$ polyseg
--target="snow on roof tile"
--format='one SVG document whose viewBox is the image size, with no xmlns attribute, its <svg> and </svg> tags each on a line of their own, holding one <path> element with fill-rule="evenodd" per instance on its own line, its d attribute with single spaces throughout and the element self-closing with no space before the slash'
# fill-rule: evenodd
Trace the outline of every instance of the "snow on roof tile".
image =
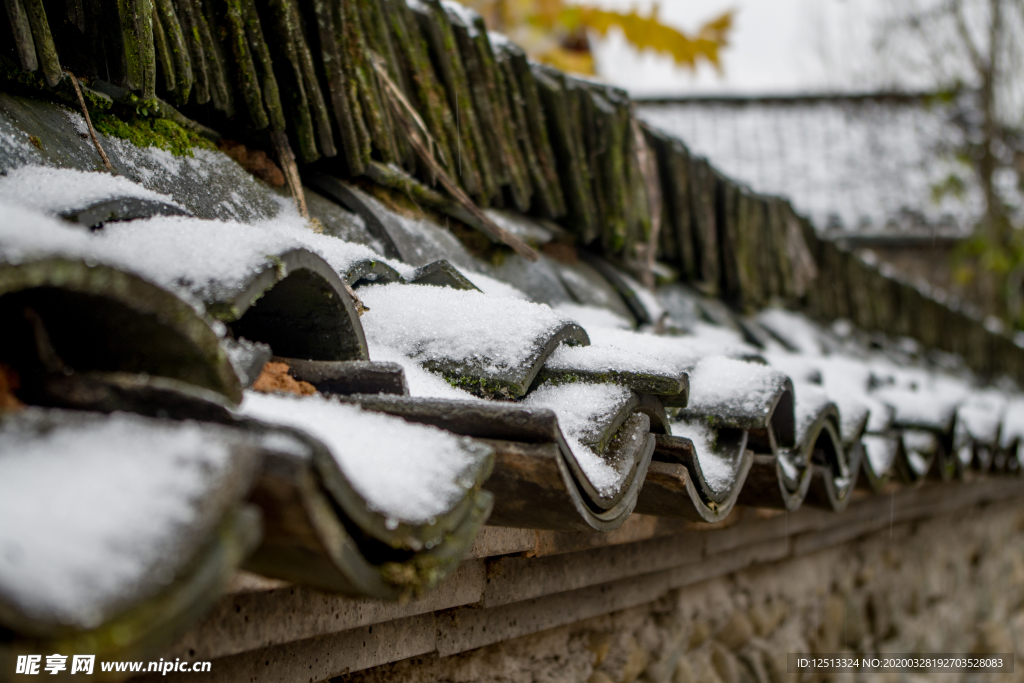
<svg viewBox="0 0 1024 683">
<path fill-rule="evenodd" d="M 244 493 L 244 485 L 237 481 L 240 470 L 253 467 L 254 454 L 237 435 L 221 427 L 190 422 L 175 423 L 126 414 L 101 415 L 30 409 L 0 418 L 0 519 L 22 521 L 0 525 L 0 599 L 39 623 L 82 629 L 95 628 L 136 601 L 151 597 L 167 587 L 207 541 L 229 506 Z"/>
<path fill-rule="evenodd" d="M 365 287 L 360 290 L 360 297 L 370 310 L 362 319 L 372 357 L 375 350 L 388 349 L 444 374 L 452 381 L 470 386 L 482 385 L 485 392 L 523 395 L 541 363 L 563 338 L 573 341 L 585 341 L 582 331 L 567 317 L 554 311 L 548 306 L 511 298 L 491 297 L 479 292 L 429 286 L 392 284 Z M 498 386 L 487 388 L 488 383 Z"/>
<path fill-rule="evenodd" d="M 299 428 L 320 439 L 327 445 L 341 469 L 357 492 L 364 496 L 370 509 L 398 522 L 422 524 L 450 511 L 474 484 L 479 471 L 490 456 L 490 449 L 436 428 L 408 423 L 402 419 L 362 410 L 356 406 L 344 404 L 317 396 L 305 397 L 266 395 L 249 391 L 240 409 L 243 414 L 269 422 Z"/>
</svg>

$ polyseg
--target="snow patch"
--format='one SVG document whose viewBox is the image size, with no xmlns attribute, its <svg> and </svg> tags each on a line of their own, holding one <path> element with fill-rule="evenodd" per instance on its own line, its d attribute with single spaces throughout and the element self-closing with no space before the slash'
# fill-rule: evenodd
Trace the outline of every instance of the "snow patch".
<svg viewBox="0 0 1024 683">
<path fill-rule="evenodd" d="M 531 408 L 547 408 L 555 412 L 561 429 L 578 464 L 594 488 L 603 495 L 611 495 L 624 484 L 627 472 L 616 468 L 587 444 L 597 441 L 612 418 L 630 398 L 631 392 L 624 387 L 613 384 L 595 384 L 573 383 L 561 385 L 544 384 L 529 394 L 521 403 Z"/>
<path fill-rule="evenodd" d="M 474 483 L 475 475 L 489 451 L 466 437 L 459 437 L 434 427 L 409 423 L 398 417 L 368 411 L 319 396 L 299 397 L 263 394 L 247 390 L 240 410 L 243 414 L 266 421 L 302 429 L 325 443 L 353 487 L 367 502 L 369 509 L 393 519 L 414 524 L 431 523 L 432 519 L 448 512 L 463 498 Z"/>
</svg>

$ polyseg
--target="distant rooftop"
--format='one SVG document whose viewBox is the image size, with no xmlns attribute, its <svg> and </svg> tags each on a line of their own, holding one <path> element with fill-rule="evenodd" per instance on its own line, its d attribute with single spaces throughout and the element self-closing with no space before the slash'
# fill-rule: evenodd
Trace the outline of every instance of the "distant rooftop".
<svg viewBox="0 0 1024 683">
<path fill-rule="evenodd" d="M 818 230 L 877 236 L 959 238 L 967 233 L 982 211 L 981 194 L 970 182 L 970 170 L 956 159 L 952 151 L 962 139 L 962 133 L 951 121 L 951 108 L 924 93 L 884 93 L 648 98 L 639 101 L 641 116 L 650 123 L 684 139 L 694 153 L 705 156 L 725 173 L 750 185 L 757 192 L 788 196 L 798 210 L 810 216 Z M 969 184 L 963 196 L 934 199 L 934 189 L 953 173 Z"/>
</svg>

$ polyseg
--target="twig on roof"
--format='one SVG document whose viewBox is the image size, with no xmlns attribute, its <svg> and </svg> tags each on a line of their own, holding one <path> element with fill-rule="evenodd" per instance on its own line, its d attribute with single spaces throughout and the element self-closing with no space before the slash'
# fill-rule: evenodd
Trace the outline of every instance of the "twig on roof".
<svg viewBox="0 0 1024 683">
<path fill-rule="evenodd" d="M 290 146 L 286 133 L 273 130 L 270 134 L 272 142 L 291 194 L 295 200 L 299 213 L 304 219 L 310 219 L 298 170 L 295 156 Z"/>
<path fill-rule="evenodd" d="M 70 71 L 65 70 L 70 79 L 75 91 L 89 132 L 92 140 L 108 172 L 115 176 L 116 174 L 108 158 L 99 141 L 88 111 L 78 80 Z"/>
<path fill-rule="evenodd" d="M 438 147 L 429 134 L 424 123 L 401 92 L 389 77 L 380 57 L 372 55 L 371 62 L 383 86 L 382 90 L 409 143 L 423 163 L 451 196 L 469 212 L 478 223 L 472 227 L 477 227 L 492 240 L 503 243 L 528 260 L 537 261 L 540 255 L 527 244 L 495 223 L 465 192 L 448 174 L 444 167 L 436 160 L 432 151 Z"/>
</svg>

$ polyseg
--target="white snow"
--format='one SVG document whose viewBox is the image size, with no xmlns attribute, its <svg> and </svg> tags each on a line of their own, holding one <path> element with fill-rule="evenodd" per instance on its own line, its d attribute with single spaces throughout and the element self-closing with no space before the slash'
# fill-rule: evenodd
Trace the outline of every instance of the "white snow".
<svg viewBox="0 0 1024 683">
<path fill-rule="evenodd" d="M 761 351 L 744 341 L 739 333 L 730 329 L 698 321 L 691 327 L 690 334 L 685 337 L 692 348 L 701 350 L 702 355 L 716 355 L 737 358 L 747 358 L 760 355 Z"/>
<path fill-rule="evenodd" d="M 938 444 L 936 436 L 931 432 L 922 430 L 908 429 L 902 432 L 903 445 L 908 454 L 929 455 L 935 452 Z"/>
<path fill-rule="evenodd" d="M 462 274 L 479 289 L 485 294 L 492 297 L 505 298 L 511 298 L 530 301 L 530 297 L 525 293 L 512 285 L 482 273 L 474 272 L 466 272 L 466 270 L 459 269 Z"/>
<path fill-rule="evenodd" d="M 108 259 L 125 264 L 155 282 L 170 289 L 190 291 L 205 301 L 216 301 L 228 298 L 242 288 L 248 280 L 272 263 L 269 257 L 300 246 L 298 242 L 273 231 L 256 229 L 242 223 L 205 220 L 181 217 L 155 217 L 150 219 L 108 225 L 94 239 L 95 248 Z"/>
<path fill-rule="evenodd" d="M 632 322 L 608 309 L 590 305 L 583 305 L 567 302 L 560 302 L 553 305 L 554 310 L 564 314 L 572 319 L 591 334 L 595 328 L 607 328 L 625 330 L 630 330 L 634 327 Z"/>
<path fill-rule="evenodd" d="M 769 416 L 776 396 L 784 384 L 786 376 L 775 369 L 761 365 L 712 355 L 698 362 L 689 374 L 690 390 L 688 411 L 709 415 L 736 414 Z"/>
<path fill-rule="evenodd" d="M 633 278 L 625 273 L 620 271 L 618 274 L 629 290 L 638 300 L 652 321 L 656 324 L 666 316 L 667 312 L 654 293 L 642 285 Z"/>
<path fill-rule="evenodd" d="M 717 494 L 723 493 L 731 489 L 736 483 L 735 477 L 739 459 L 732 457 L 727 457 L 717 452 L 716 447 L 717 435 L 700 420 L 681 420 L 670 423 L 672 436 L 690 439 L 693 444 L 696 458 L 706 483 Z"/>
<path fill-rule="evenodd" d="M 823 352 L 823 346 L 821 342 L 821 330 L 804 316 L 798 313 L 779 308 L 769 308 L 758 313 L 757 320 L 797 352 L 811 356 L 820 356 Z"/>
<path fill-rule="evenodd" d="M 96 237 L 100 249 L 117 261 L 128 264 L 151 279 L 167 287 L 185 288 L 208 301 L 221 299 L 235 292 L 257 273 L 273 263 L 272 257 L 294 249 L 304 248 L 320 256 L 341 276 L 356 263 L 363 260 L 381 261 L 393 266 L 400 264 L 382 258 L 366 246 L 315 233 L 303 221 L 280 217 L 251 225 L 232 221 L 220 221 L 178 217 L 160 217 L 108 225 Z"/>
<path fill-rule="evenodd" d="M 706 156 L 716 168 L 760 193 L 790 197 L 799 212 L 809 216 L 819 230 L 836 223 L 847 230 L 877 233 L 919 227 L 921 217 L 944 234 L 975 225 L 983 213 L 983 197 L 979 188 L 951 156 L 945 158 L 935 150 L 955 148 L 963 142 L 963 132 L 950 123 L 952 110 L 942 106 L 902 106 L 870 101 L 857 103 L 847 101 L 799 103 L 780 106 L 757 104 L 747 106 L 713 103 L 646 105 L 638 108 L 642 119 L 682 138 L 696 155 Z M 965 180 L 967 188 L 962 197 L 950 195 L 934 202 L 932 189 L 952 174 Z"/>
<path fill-rule="evenodd" d="M 10 171 L 6 176 L 0 175 L 0 203 L 17 204 L 53 215 L 58 215 L 71 210 L 79 210 L 103 200 L 128 197 L 162 202 L 181 208 L 171 197 L 147 189 L 121 176 L 113 176 L 107 173 L 81 171 L 29 165 Z"/>
<path fill-rule="evenodd" d="M 419 363 L 400 353 L 388 347 L 374 347 L 372 357 L 374 361 L 386 361 L 398 363 L 402 366 L 411 396 L 477 401 L 482 400 L 466 391 L 451 385 L 439 374 L 424 369 Z"/>
<path fill-rule="evenodd" d="M 866 434 L 862 438 L 865 456 L 868 460 L 872 471 L 879 476 L 887 474 L 893 466 L 898 450 L 898 438 L 894 436 Z"/>
<path fill-rule="evenodd" d="M 1000 427 L 1007 404 L 1004 398 L 998 393 L 994 391 L 978 391 L 971 394 L 957 410 L 957 424 L 962 424 L 973 439 L 983 444 L 996 444 L 999 437 Z"/>
<path fill-rule="evenodd" d="M 851 393 L 826 391 L 827 395 L 837 406 L 840 416 L 839 426 L 841 439 L 844 444 L 850 444 L 864 431 L 869 420 L 873 404 L 861 397 Z"/>
<path fill-rule="evenodd" d="M 827 393 L 819 386 L 806 383 L 794 383 L 794 391 L 795 397 L 794 408 L 796 432 L 796 444 L 807 447 L 807 441 L 810 437 L 809 431 L 816 420 L 831 402 Z"/>
<path fill-rule="evenodd" d="M 170 202 L 170 198 L 151 191 L 120 176 L 30 166 L 19 169 L 6 178 L 0 178 L 0 255 L 7 260 L 56 255 L 90 259 L 133 272 L 165 287 L 195 295 L 207 301 L 223 298 L 244 284 L 255 273 L 273 263 L 272 257 L 301 247 L 319 255 L 341 275 L 362 260 L 383 261 L 405 275 L 411 273 L 410 267 L 396 261 L 384 259 L 367 247 L 313 232 L 290 202 L 283 202 L 276 218 L 250 223 L 167 216 L 109 224 L 101 231 L 91 234 L 54 219 L 45 212 L 55 213 L 82 202 L 118 196 L 133 196 Z M 62 200 L 64 186 L 70 188 L 67 201 Z"/>
<path fill-rule="evenodd" d="M 855 440 L 868 420 L 868 431 L 880 432 L 888 428 L 892 410 L 867 394 L 866 389 L 870 372 L 866 364 L 858 360 L 839 356 L 820 356 L 785 352 L 764 354 L 772 365 L 792 378 L 794 383 L 817 384 L 836 405 L 840 414 L 840 434 L 844 443 L 848 444 Z"/>
<path fill-rule="evenodd" d="M 649 339 L 659 340 L 664 338 L 630 332 L 624 332 L 619 340 L 624 341 L 624 335 L 632 335 L 634 343 L 594 343 L 590 346 L 581 346 L 571 347 L 562 345 L 553 352 L 545 362 L 545 367 L 555 370 L 568 371 L 584 371 L 597 373 L 622 372 L 679 377 L 693 362 L 679 362 L 666 354 L 657 353 L 657 349 L 649 349 L 644 346 Z M 601 339 L 608 338 L 602 334 Z"/>
<path fill-rule="evenodd" d="M 853 431 L 857 429 L 863 419 L 863 410 L 868 412 L 865 432 L 882 433 L 891 427 L 894 410 L 867 392 L 872 371 L 866 362 L 859 359 L 834 355 L 814 360 L 815 364 L 822 374 L 823 386 L 840 410 L 842 439 L 847 442 L 856 436 Z"/>
<path fill-rule="evenodd" d="M 441 0 L 441 4 L 448 13 L 456 17 L 467 27 L 469 35 L 472 37 L 478 36 L 478 32 L 474 23 L 480 16 L 477 12 L 455 0 Z"/>
<path fill-rule="evenodd" d="M 898 424 L 942 430 L 948 429 L 954 416 L 960 396 L 943 395 L 938 392 L 929 390 L 915 391 L 890 387 L 886 387 L 873 392 L 873 396 L 882 402 L 892 407 L 895 411 L 894 419 Z"/>
<path fill-rule="evenodd" d="M 1016 396 L 1008 402 L 1004 418 L 1000 441 L 1003 448 L 1008 448 L 1015 439 L 1024 439 L 1024 397 Z"/>
<path fill-rule="evenodd" d="M 859 399 L 866 402 L 870 410 L 867 425 L 865 431 L 869 433 L 882 433 L 888 431 L 892 426 L 896 410 L 871 395 L 867 395 Z"/>
<path fill-rule="evenodd" d="M 488 38 L 493 47 L 504 47 L 514 45 L 514 44 L 509 37 L 501 33 L 493 31 L 488 31 Z"/>
<path fill-rule="evenodd" d="M 330 449 L 342 471 L 356 491 L 365 498 L 369 509 L 394 520 L 415 524 L 432 523 L 432 519 L 451 510 L 473 485 L 475 475 L 488 452 L 470 439 L 454 435 L 434 427 L 409 423 L 397 417 L 367 411 L 319 396 L 299 397 L 263 394 L 247 390 L 240 410 L 243 414 L 269 422 L 296 427 L 323 441 Z"/>
<path fill-rule="evenodd" d="M 529 243 L 538 243 L 543 244 L 549 242 L 559 233 L 564 231 L 558 226 L 550 223 L 546 226 L 540 223 L 537 219 L 519 214 L 509 210 L 491 209 L 484 209 L 484 213 L 499 227 Z M 491 39 L 492 47 L 496 42 Z M 496 35 L 490 32 L 489 36 Z"/>
<path fill-rule="evenodd" d="M 560 385 L 544 384 L 529 394 L 521 403 L 529 407 L 551 409 L 557 416 L 560 427 L 579 466 L 594 488 L 603 495 L 610 495 L 623 485 L 627 471 L 618 470 L 586 444 L 598 440 L 611 419 L 629 399 L 630 391 L 624 387 L 613 384 L 572 383 Z"/>
<path fill-rule="evenodd" d="M 490 297 L 480 292 L 422 285 L 386 284 L 360 288 L 360 298 L 370 310 L 361 319 L 372 358 L 383 349 L 390 349 L 418 361 L 476 362 L 493 372 L 521 365 L 535 353 L 541 345 L 570 320 L 545 305 L 515 299 Z"/>
<path fill-rule="evenodd" d="M 58 427 L 42 434 L 9 420 L 0 434 L 0 520 L 0 583 L 8 599 L 34 618 L 57 621 L 81 629 L 96 627 L 120 607 L 120 597 L 143 587 L 170 583 L 178 569 L 190 559 L 182 544 L 194 526 L 204 497 L 219 486 L 231 461 L 231 445 L 195 423 L 169 423 L 116 413 L 100 421 Z"/>
<path fill-rule="evenodd" d="M 88 233 L 63 221 L 17 204 L 0 202 L 0 256 L 5 262 L 16 263 L 32 258 L 60 255 L 75 257 L 87 256 L 94 257 L 91 240 Z"/>
<path fill-rule="evenodd" d="M 814 358 L 799 354 L 784 352 L 762 354 L 772 366 L 787 375 L 795 382 L 819 383 L 823 378 L 823 374 Z"/>
<path fill-rule="evenodd" d="M 601 353 L 618 354 L 627 362 L 651 365 L 657 364 L 670 369 L 685 370 L 694 366 L 705 353 L 695 344 L 695 340 L 689 336 L 661 336 L 638 332 L 601 327 L 587 330 L 592 345 L 605 350 Z"/>
</svg>

